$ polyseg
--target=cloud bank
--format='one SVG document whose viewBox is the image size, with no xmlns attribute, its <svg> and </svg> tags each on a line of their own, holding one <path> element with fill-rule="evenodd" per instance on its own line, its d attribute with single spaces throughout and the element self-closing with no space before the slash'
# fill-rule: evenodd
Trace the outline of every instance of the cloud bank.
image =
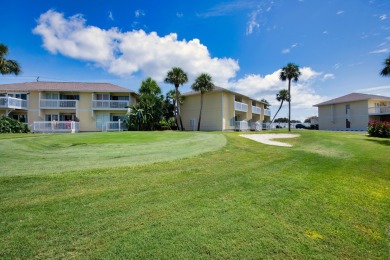
<svg viewBox="0 0 390 260">
<path fill-rule="evenodd" d="M 108 30 L 86 25 L 86 20 L 79 14 L 67 18 L 61 13 L 51 10 L 41 15 L 37 25 L 32 32 L 41 36 L 43 40 L 43 47 L 53 54 L 59 53 L 65 56 L 90 62 L 105 69 L 112 74 L 121 75 L 128 75 L 139 73 L 152 77 L 159 81 L 163 80 L 168 70 L 175 66 L 179 66 L 193 78 L 202 72 L 206 72 L 213 76 L 214 80 L 217 84 L 229 81 L 229 79 L 234 78 L 240 67 L 235 59 L 211 57 L 207 47 L 196 38 L 189 41 L 178 39 L 177 34 L 173 33 L 161 37 L 155 32 L 147 33 L 142 30 L 135 30 L 128 32 L 120 32 L 116 27 Z"/>
</svg>

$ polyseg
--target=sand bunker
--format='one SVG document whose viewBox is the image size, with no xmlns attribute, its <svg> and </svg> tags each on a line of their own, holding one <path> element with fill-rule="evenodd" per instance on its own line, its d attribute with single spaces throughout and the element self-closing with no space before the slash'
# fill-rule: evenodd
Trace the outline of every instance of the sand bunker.
<svg viewBox="0 0 390 260">
<path fill-rule="evenodd" d="M 274 141 L 272 141 L 272 139 L 283 138 L 293 138 L 301 136 L 297 134 L 243 134 L 239 136 L 241 136 L 255 141 L 260 142 L 264 144 L 278 146 L 288 147 L 292 147 L 292 145 L 286 143 Z"/>
</svg>

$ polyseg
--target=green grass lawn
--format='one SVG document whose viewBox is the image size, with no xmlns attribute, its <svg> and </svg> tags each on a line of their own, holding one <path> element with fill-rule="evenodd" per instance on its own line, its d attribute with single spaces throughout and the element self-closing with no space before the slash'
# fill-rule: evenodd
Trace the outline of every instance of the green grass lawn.
<svg viewBox="0 0 390 260">
<path fill-rule="evenodd" d="M 302 137 L 283 140 L 294 147 L 268 146 L 240 137 L 238 133 L 183 133 L 169 132 L 56 135 L 30 135 L 26 138 L 0 137 L 1 168 L 0 187 L 0 258 L 151 258 L 155 259 L 236 258 L 248 258 L 383 259 L 390 259 L 390 140 L 374 138 L 355 133 L 311 131 L 293 131 Z M 112 167 L 108 162 L 104 168 L 105 154 L 116 154 L 112 151 L 123 144 L 122 154 L 145 146 L 166 148 L 169 153 L 177 154 L 176 160 L 155 158 L 168 152 L 162 152 L 149 158 L 140 155 L 141 166 L 128 161 L 128 166 Z M 68 172 L 61 168 L 44 166 L 47 162 L 40 153 L 49 148 L 53 154 L 83 153 L 81 147 L 97 154 L 84 157 L 81 164 L 90 165 L 101 163 L 99 168 L 87 166 L 83 169 Z M 16 155 L 23 154 L 24 166 L 30 162 L 42 167 L 42 174 L 39 170 L 7 173 L 3 170 L 18 166 L 7 156 L 9 149 Z M 198 148 L 196 153 L 179 156 L 193 145 Z M 204 144 L 197 147 L 191 140 Z M 214 138 L 219 147 L 213 147 Z M 154 163 L 144 164 L 149 160 Z"/>
</svg>

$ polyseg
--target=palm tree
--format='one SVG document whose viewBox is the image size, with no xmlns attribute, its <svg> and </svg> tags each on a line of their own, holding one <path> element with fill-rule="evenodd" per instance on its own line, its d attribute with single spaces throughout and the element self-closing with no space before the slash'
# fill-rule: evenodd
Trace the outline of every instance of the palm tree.
<svg viewBox="0 0 390 260">
<path fill-rule="evenodd" d="M 280 90 L 279 93 L 276 94 L 276 97 L 277 101 L 281 102 L 280 106 L 273 118 L 271 122 L 271 124 L 272 124 L 278 113 L 282 107 L 284 101 L 286 101 L 290 102 L 290 100 L 289 95 L 287 90 Z"/>
<path fill-rule="evenodd" d="M 212 77 L 208 74 L 206 73 L 202 73 L 201 75 L 197 77 L 193 85 L 192 86 L 192 90 L 200 92 L 201 101 L 199 118 L 198 123 L 198 129 L 196 130 L 200 131 L 200 127 L 201 119 L 203 104 L 203 96 L 205 92 L 209 92 L 213 90 L 215 86 L 212 81 Z"/>
<path fill-rule="evenodd" d="M 291 93 L 290 89 L 291 85 L 291 80 L 294 80 L 292 81 L 297 82 L 299 77 L 301 74 L 301 72 L 299 70 L 299 66 L 293 63 L 288 63 L 287 66 L 286 66 L 281 69 L 280 78 L 283 82 L 284 81 L 288 80 L 288 94 L 289 100 L 288 102 L 289 106 L 288 125 L 288 130 L 290 133 L 291 129 Z"/>
<path fill-rule="evenodd" d="M 385 67 L 384 67 L 380 73 L 381 76 L 390 76 L 390 55 L 389 58 L 387 58 L 384 62 Z"/>
<path fill-rule="evenodd" d="M 8 47 L 5 45 L 1 43 L 0 44 L 0 70 L 2 75 L 9 74 L 13 74 L 18 75 L 20 72 L 20 67 L 18 63 L 16 61 L 12 60 L 8 60 L 4 58 L 8 53 Z"/>
<path fill-rule="evenodd" d="M 180 130 L 184 130 L 181 118 L 180 109 L 180 105 L 178 101 L 179 99 L 178 89 L 180 85 L 182 85 L 187 82 L 188 82 L 188 78 L 187 75 L 181 68 L 177 67 L 173 67 L 167 74 L 167 76 L 164 81 L 167 83 L 173 84 L 175 86 L 176 96 L 175 108 L 176 116 L 177 117 L 179 122 L 180 122 Z"/>
</svg>

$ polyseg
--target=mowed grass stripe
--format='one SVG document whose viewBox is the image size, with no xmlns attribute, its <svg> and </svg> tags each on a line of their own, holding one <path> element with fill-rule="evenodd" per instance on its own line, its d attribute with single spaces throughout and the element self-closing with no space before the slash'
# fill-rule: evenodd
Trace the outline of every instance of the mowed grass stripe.
<svg viewBox="0 0 390 260">
<path fill-rule="evenodd" d="M 0 162 L 2 169 L 0 175 L 9 176 L 31 174 L 51 173 L 114 167 L 174 160 L 194 156 L 198 154 L 219 149 L 226 144 L 226 138 L 221 134 L 195 133 L 167 132 L 117 132 L 113 133 L 95 133 L 42 135 L 37 137 L 33 135 L 29 138 L 4 139 L 0 141 Z"/>
</svg>

